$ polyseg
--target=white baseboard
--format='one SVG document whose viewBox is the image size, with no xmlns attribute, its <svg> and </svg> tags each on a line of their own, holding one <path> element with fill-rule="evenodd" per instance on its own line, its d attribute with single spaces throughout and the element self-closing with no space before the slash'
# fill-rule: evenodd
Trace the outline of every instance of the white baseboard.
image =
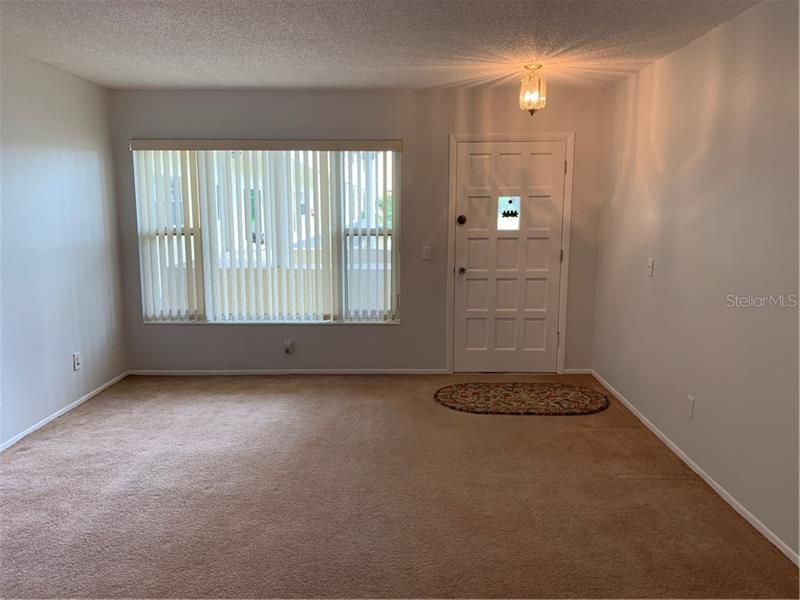
<svg viewBox="0 0 800 600">
<path fill-rule="evenodd" d="M 707 473 L 696 463 L 673 441 L 645 416 L 604 378 L 592 369 L 593 376 L 624 405 L 653 433 L 675 454 L 698 475 L 724 500 L 738 513 L 791 560 L 796 564 L 800 566 L 800 555 L 796 552 L 777 535 L 765 525 L 722 486 Z"/>
<path fill-rule="evenodd" d="M 577 368 L 568 368 L 563 370 L 563 374 L 593 374 L 593 369 Z"/>
<path fill-rule="evenodd" d="M 164 370 L 134 369 L 127 372 L 131 375 L 164 376 L 194 376 L 249 375 L 351 375 L 355 374 L 364 375 L 381 375 L 422 374 L 426 375 L 439 374 L 449 374 L 450 370 L 444 369 L 256 369 L 248 370 L 234 369 L 184 370 Z"/>
<path fill-rule="evenodd" d="M 20 433 L 0 444 L 0 451 L 5 450 L 21 440 L 28 435 L 39 429 L 55 419 L 65 414 L 126 377 L 130 372 L 125 371 L 120 374 L 109 381 L 103 384 L 66 406 L 52 414 Z"/>
</svg>

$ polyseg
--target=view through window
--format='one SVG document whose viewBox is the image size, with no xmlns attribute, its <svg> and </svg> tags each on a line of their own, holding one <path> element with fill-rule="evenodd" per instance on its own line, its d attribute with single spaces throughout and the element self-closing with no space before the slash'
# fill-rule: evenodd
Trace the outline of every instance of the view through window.
<svg viewBox="0 0 800 600">
<path fill-rule="evenodd" d="M 399 316 L 398 222 L 400 153 L 393 150 L 133 150 L 141 266 L 143 314 L 146 321 L 395 321 Z"/>
</svg>

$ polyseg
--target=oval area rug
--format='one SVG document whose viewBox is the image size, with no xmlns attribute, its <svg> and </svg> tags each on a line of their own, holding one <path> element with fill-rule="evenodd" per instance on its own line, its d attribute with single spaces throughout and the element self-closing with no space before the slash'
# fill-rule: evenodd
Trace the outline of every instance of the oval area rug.
<svg viewBox="0 0 800 600">
<path fill-rule="evenodd" d="M 434 397 L 440 404 L 458 411 L 485 414 L 535 415 L 586 415 L 600 412 L 609 407 L 608 398 L 603 394 L 587 387 L 558 383 L 509 383 L 476 382 L 454 384 L 441 388 L 435 392 Z"/>
</svg>

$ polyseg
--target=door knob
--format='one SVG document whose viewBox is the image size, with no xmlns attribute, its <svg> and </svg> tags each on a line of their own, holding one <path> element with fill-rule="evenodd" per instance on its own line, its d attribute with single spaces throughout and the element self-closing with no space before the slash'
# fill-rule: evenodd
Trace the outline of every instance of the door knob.
<svg viewBox="0 0 800 600">
<path fill-rule="evenodd" d="M 460 225 L 462 225 L 466 223 L 466 216 L 464 215 L 459 215 L 457 218 L 457 223 Z"/>
<path fill-rule="evenodd" d="M 461 274 L 465 274 L 466 272 L 466 268 L 464 267 L 459 267 L 458 269 L 458 273 Z"/>
</svg>

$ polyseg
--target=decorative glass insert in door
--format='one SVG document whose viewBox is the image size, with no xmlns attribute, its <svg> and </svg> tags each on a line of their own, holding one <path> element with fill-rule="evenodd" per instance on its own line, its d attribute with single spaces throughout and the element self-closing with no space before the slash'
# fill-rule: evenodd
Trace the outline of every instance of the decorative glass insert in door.
<svg viewBox="0 0 800 600">
<path fill-rule="evenodd" d="M 498 196 L 497 219 L 497 230 L 519 230 L 520 226 L 520 196 Z"/>
</svg>

